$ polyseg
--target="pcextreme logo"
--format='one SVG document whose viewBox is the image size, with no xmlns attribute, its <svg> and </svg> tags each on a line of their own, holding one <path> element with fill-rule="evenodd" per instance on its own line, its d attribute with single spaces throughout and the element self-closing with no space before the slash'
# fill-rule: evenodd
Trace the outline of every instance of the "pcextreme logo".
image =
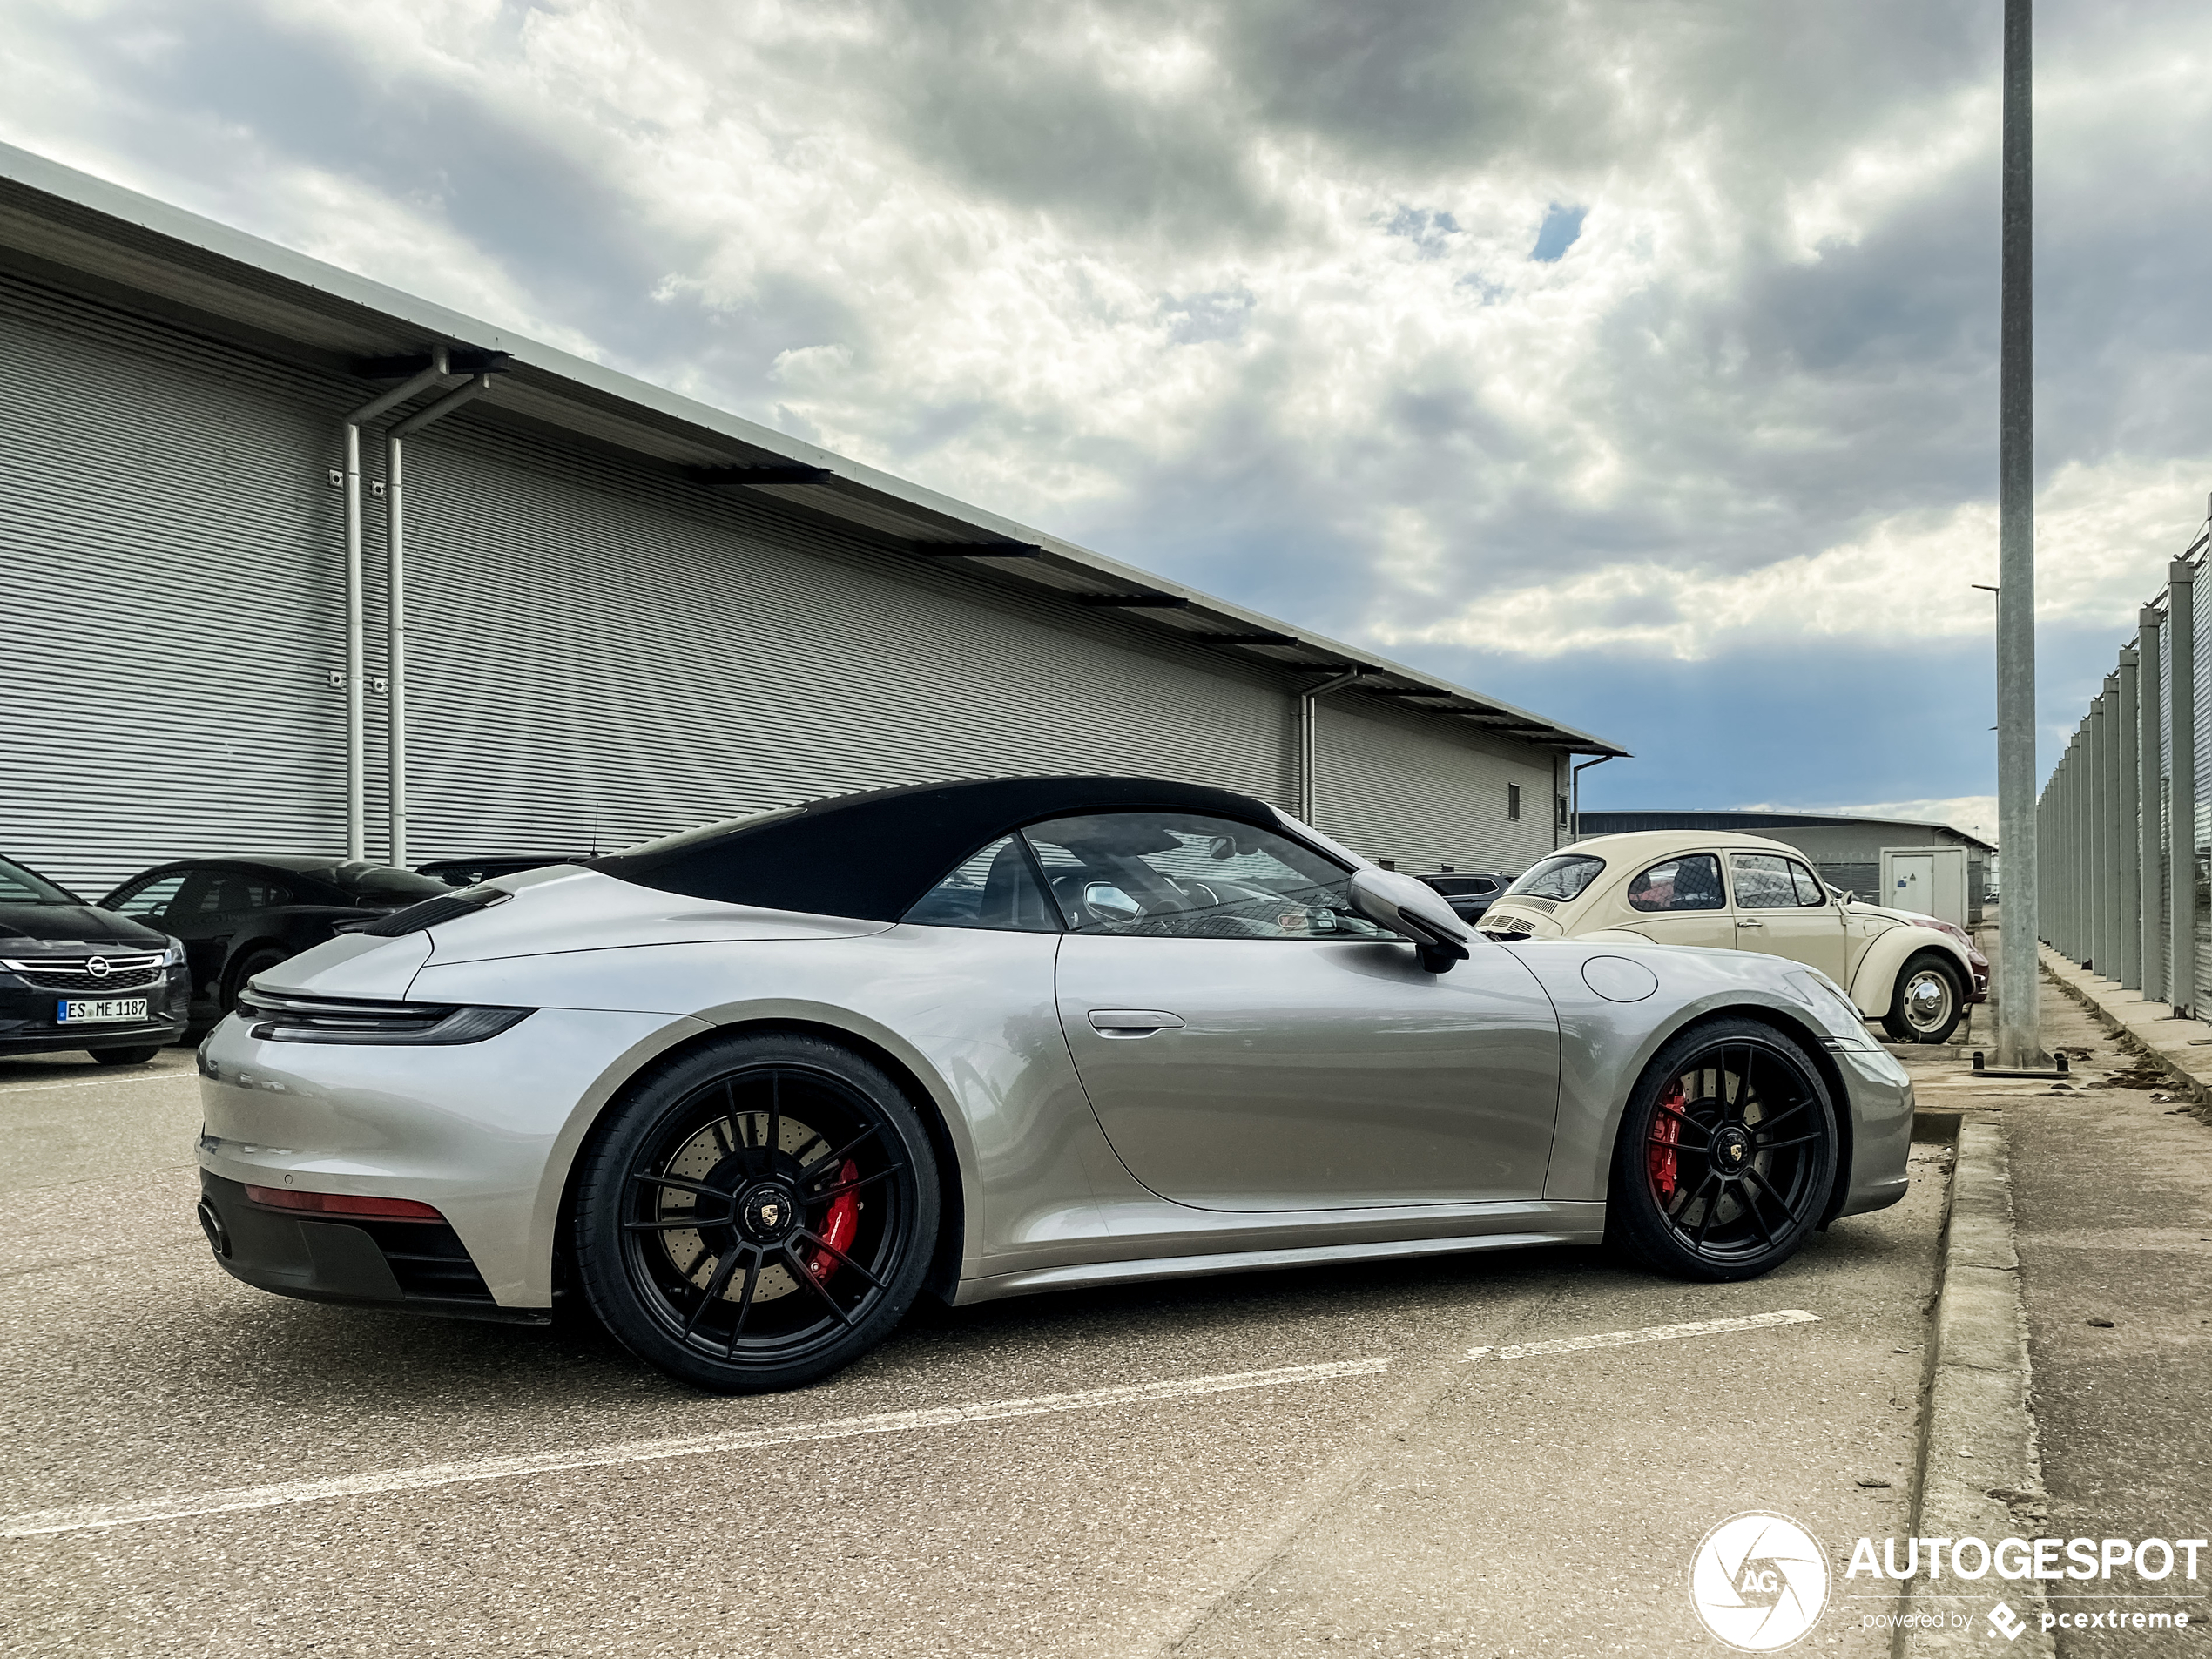
<svg viewBox="0 0 2212 1659">
<path fill-rule="evenodd" d="M 1764 1512 L 1747 1512 L 1727 1518 L 1705 1535 L 1693 1558 L 1688 1581 L 1691 1603 L 1706 1629 L 1718 1640 L 1741 1651 L 1764 1653 L 1785 1649 L 1804 1637 L 1817 1621 L 1828 1601 L 1830 1575 L 1825 1552 L 1806 1529 L 1787 1516 Z"/>
</svg>

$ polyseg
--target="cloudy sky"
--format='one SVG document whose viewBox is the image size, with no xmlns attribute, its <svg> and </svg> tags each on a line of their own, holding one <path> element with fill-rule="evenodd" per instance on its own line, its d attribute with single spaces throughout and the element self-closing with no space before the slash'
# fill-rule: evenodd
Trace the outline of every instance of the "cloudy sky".
<svg viewBox="0 0 2212 1659">
<path fill-rule="evenodd" d="M 1994 565 L 1999 0 L 1617 0 L 1064 3 L 548 0 L 0 0 L 0 138 L 547 340 L 1170 576 L 1393 654 L 1615 738 L 1637 752 L 1589 775 L 1591 806 L 1897 806 L 1993 819 L 1991 600 Z M 2038 20 L 2040 597 L 2045 765 L 2202 519 L 2212 478 L 2212 7 L 2046 0 Z"/>
</svg>

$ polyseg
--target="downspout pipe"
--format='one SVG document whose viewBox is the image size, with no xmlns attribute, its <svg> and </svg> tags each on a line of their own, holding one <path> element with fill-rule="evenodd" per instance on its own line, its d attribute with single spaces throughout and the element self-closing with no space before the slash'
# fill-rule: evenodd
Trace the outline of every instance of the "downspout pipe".
<svg viewBox="0 0 2212 1659">
<path fill-rule="evenodd" d="M 1569 845 L 1581 840 L 1579 796 L 1581 774 L 1589 769 L 1619 757 L 1606 754 L 1573 767 L 1570 775 L 1570 825 Z"/>
<path fill-rule="evenodd" d="M 466 383 L 421 410 L 395 424 L 387 434 L 387 632 L 388 666 L 388 860 L 405 867 L 408 859 L 406 580 L 403 497 L 403 441 L 490 391 L 491 374 L 481 372 Z M 435 354 L 439 365 L 446 361 L 443 350 Z"/>
<path fill-rule="evenodd" d="M 346 844 L 348 860 L 365 859 L 367 811 L 361 501 L 360 428 L 365 423 L 413 398 L 446 376 L 444 347 L 435 347 L 431 366 L 342 417 L 343 463 L 342 467 L 346 669 Z"/>
<path fill-rule="evenodd" d="M 1351 685 L 1367 671 L 1356 668 L 1325 680 L 1299 692 L 1298 699 L 1298 807 L 1296 815 L 1303 823 L 1312 824 L 1316 804 L 1316 699 Z"/>
</svg>

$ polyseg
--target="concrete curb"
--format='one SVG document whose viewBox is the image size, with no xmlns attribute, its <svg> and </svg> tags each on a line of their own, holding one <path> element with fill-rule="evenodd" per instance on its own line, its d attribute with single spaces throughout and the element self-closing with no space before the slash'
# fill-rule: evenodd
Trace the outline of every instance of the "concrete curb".
<svg viewBox="0 0 2212 1659">
<path fill-rule="evenodd" d="M 2168 1004 L 2153 1001 L 2081 968 L 2045 945 L 2040 948 L 2040 967 L 2046 977 L 2166 1073 L 2191 1114 L 2212 1122 L 2212 1028 L 2198 1019 L 2175 1016 Z"/>
<path fill-rule="evenodd" d="M 1942 1255 L 1942 1279 L 1936 1307 L 1912 1529 L 1913 1537 L 1980 1538 L 1993 1545 L 2004 1537 L 2033 1537 L 2046 1516 L 2018 1257 L 2014 1244 L 2008 1158 L 2001 1117 L 1993 1112 L 1962 1114 Z M 1979 1581 L 1987 1598 L 1962 1602 L 1957 1584 L 1919 1575 L 1907 1581 L 1904 1611 L 1909 1615 L 1944 1615 L 1945 1629 L 1900 1629 L 1893 1650 L 1901 1656 L 1992 1653 L 1988 1611 L 2002 1600 L 2029 1627 L 2000 1649 L 2005 1654 L 2047 1659 L 2056 1651 L 2052 1635 L 2040 1629 L 2043 1594 L 2034 1580 Z M 1952 1615 L 1965 1610 L 1965 1627 L 1952 1626 Z"/>
</svg>

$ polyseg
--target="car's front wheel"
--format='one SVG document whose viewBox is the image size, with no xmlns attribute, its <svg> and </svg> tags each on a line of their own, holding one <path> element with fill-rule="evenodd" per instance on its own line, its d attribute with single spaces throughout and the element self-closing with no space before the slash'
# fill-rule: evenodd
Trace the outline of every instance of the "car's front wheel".
<svg viewBox="0 0 2212 1659">
<path fill-rule="evenodd" d="M 1896 981 L 1892 1005 L 1883 1018 L 1884 1028 L 1892 1042 L 1935 1044 L 1947 1042 L 1962 1017 L 1965 1004 L 1959 974 L 1949 964 L 1932 953 L 1924 953 L 1909 960 Z"/>
<path fill-rule="evenodd" d="M 1615 1148 L 1608 1211 L 1608 1237 L 1649 1266 L 1682 1278 L 1730 1282 L 1757 1277 L 1784 1263 L 1819 1225 L 1838 1174 L 1838 1135 L 1834 1108 L 1817 1068 L 1804 1049 L 1786 1035 L 1757 1022 L 1733 1018 L 1695 1028 L 1676 1038 L 1652 1062 L 1627 1104 Z"/>
<path fill-rule="evenodd" d="M 796 1033 L 732 1036 L 693 1051 L 654 1077 L 612 1112 L 583 1155 L 576 1191 L 572 1232 L 578 1278 L 592 1311 L 624 1346 L 655 1366 L 704 1389 L 737 1393 L 797 1386 L 843 1367 L 882 1341 L 914 1300 L 934 1250 L 938 1217 L 937 1170 L 928 1136 L 900 1087 L 869 1060 L 825 1040 Z"/>
</svg>

